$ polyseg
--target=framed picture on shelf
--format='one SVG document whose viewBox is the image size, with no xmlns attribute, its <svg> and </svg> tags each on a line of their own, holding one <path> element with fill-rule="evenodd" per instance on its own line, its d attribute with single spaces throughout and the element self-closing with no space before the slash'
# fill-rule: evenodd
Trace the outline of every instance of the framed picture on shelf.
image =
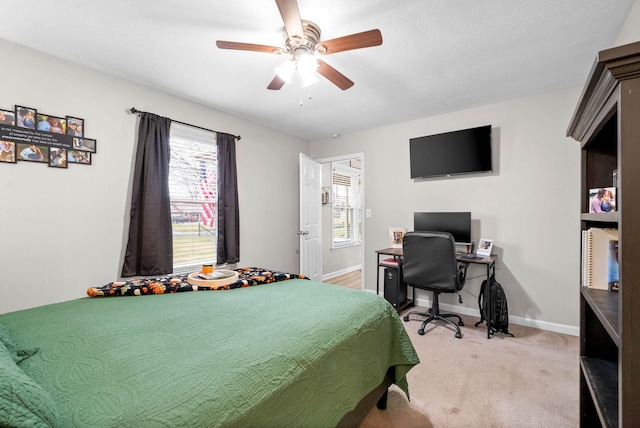
<svg viewBox="0 0 640 428">
<path fill-rule="evenodd" d="M 491 253 L 493 245 L 493 239 L 491 239 L 481 238 L 478 245 L 476 252 L 476 254 L 481 256 L 485 256 L 487 257 L 491 255 Z"/>
<path fill-rule="evenodd" d="M 616 187 L 603 187 L 601 188 L 597 188 L 589 189 L 589 213 L 612 212 L 616 212 Z"/>
<path fill-rule="evenodd" d="M 402 248 L 402 244 L 403 238 L 406 233 L 406 228 L 389 228 L 389 234 L 390 248 Z"/>
</svg>

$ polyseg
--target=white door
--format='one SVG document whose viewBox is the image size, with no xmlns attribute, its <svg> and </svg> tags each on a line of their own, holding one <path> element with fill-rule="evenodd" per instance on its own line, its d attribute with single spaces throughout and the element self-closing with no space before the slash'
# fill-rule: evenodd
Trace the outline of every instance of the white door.
<svg viewBox="0 0 640 428">
<path fill-rule="evenodd" d="M 298 231 L 300 243 L 300 272 L 314 281 L 322 282 L 322 252 L 321 229 L 322 212 L 321 199 L 321 164 L 301 153 L 299 161 L 300 218 Z"/>
</svg>

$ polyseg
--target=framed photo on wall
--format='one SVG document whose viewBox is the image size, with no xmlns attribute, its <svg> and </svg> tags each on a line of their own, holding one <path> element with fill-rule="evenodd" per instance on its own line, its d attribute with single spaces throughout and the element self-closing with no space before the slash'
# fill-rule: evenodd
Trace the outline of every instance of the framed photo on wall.
<svg viewBox="0 0 640 428">
<path fill-rule="evenodd" d="M 48 162 L 49 148 L 47 147 L 31 144 L 22 143 L 18 143 L 16 150 L 17 156 L 17 160 L 24 161 L 47 163 Z"/>
<path fill-rule="evenodd" d="M 0 162 L 12 163 L 16 163 L 16 146 L 15 142 L 9 141 L 4 141 L 0 140 Z"/>
<path fill-rule="evenodd" d="M 67 152 L 67 162 L 70 163 L 82 164 L 91 165 L 91 153 L 83 151 L 75 150 L 71 150 Z"/>
<path fill-rule="evenodd" d="M 481 238 L 478 245 L 476 252 L 476 254 L 481 256 L 485 256 L 487 257 L 491 255 L 491 253 L 493 245 L 493 239 L 491 239 Z"/>
<path fill-rule="evenodd" d="M 96 145 L 97 143 L 95 139 L 81 138 L 73 138 L 73 148 L 77 150 L 87 151 L 92 153 L 96 153 Z"/>
<path fill-rule="evenodd" d="M 15 118 L 16 122 L 15 125 L 19 127 L 31 129 L 35 129 L 36 127 L 37 109 L 23 106 L 15 105 Z"/>
<path fill-rule="evenodd" d="M 64 118 L 39 113 L 37 116 L 37 128 L 39 131 L 50 132 L 60 134 L 65 134 L 66 130 L 66 119 Z"/>
<path fill-rule="evenodd" d="M 0 109 L 0 125 L 8 125 L 15 126 L 15 111 Z"/>
<path fill-rule="evenodd" d="M 66 134 L 71 135 L 75 137 L 84 137 L 84 119 L 68 116 L 66 116 L 67 125 Z"/>
<path fill-rule="evenodd" d="M 49 166 L 57 168 L 68 168 L 67 155 L 67 149 L 63 148 L 57 148 L 53 147 L 49 149 Z"/>
</svg>

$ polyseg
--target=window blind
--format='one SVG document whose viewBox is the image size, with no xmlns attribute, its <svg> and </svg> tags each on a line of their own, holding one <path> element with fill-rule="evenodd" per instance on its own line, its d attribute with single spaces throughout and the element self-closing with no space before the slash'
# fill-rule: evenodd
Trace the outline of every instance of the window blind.
<svg viewBox="0 0 640 428">
<path fill-rule="evenodd" d="M 202 264 L 216 264 L 217 220 L 217 158 L 215 133 L 186 125 L 173 123 L 171 127 L 170 140 L 171 155 L 170 159 L 169 186 L 171 205 L 174 260 L 174 273 L 183 273 L 199 269 Z"/>
</svg>

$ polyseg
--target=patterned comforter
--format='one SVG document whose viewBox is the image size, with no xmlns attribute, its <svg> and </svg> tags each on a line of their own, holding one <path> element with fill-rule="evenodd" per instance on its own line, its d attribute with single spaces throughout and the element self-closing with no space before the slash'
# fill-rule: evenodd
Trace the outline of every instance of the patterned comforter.
<svg viewBox="0 0 640 428">
<path fill-rule="evenodd" d="M 122 296 L 134 296 L 156 294 L 164 294 L 180 292 L 204 290 L 226 290 L 254 286 L 287 280 L 296 278 L 307 279 L 304 275 L 298 274 L 287 273 L 255 267 L 246 267 L 235 270 L 239 273 L 238 280 L 234 283 L 223 285 L 201 286 L 196 286 L 187 282 L 187 275 L 175 275 L 140 279 L 136 279 L 124 282 L 112 282 L 100 287 L 91 287 L 87 289 L 87 294 L 91 297 Z"/>
</svg>

